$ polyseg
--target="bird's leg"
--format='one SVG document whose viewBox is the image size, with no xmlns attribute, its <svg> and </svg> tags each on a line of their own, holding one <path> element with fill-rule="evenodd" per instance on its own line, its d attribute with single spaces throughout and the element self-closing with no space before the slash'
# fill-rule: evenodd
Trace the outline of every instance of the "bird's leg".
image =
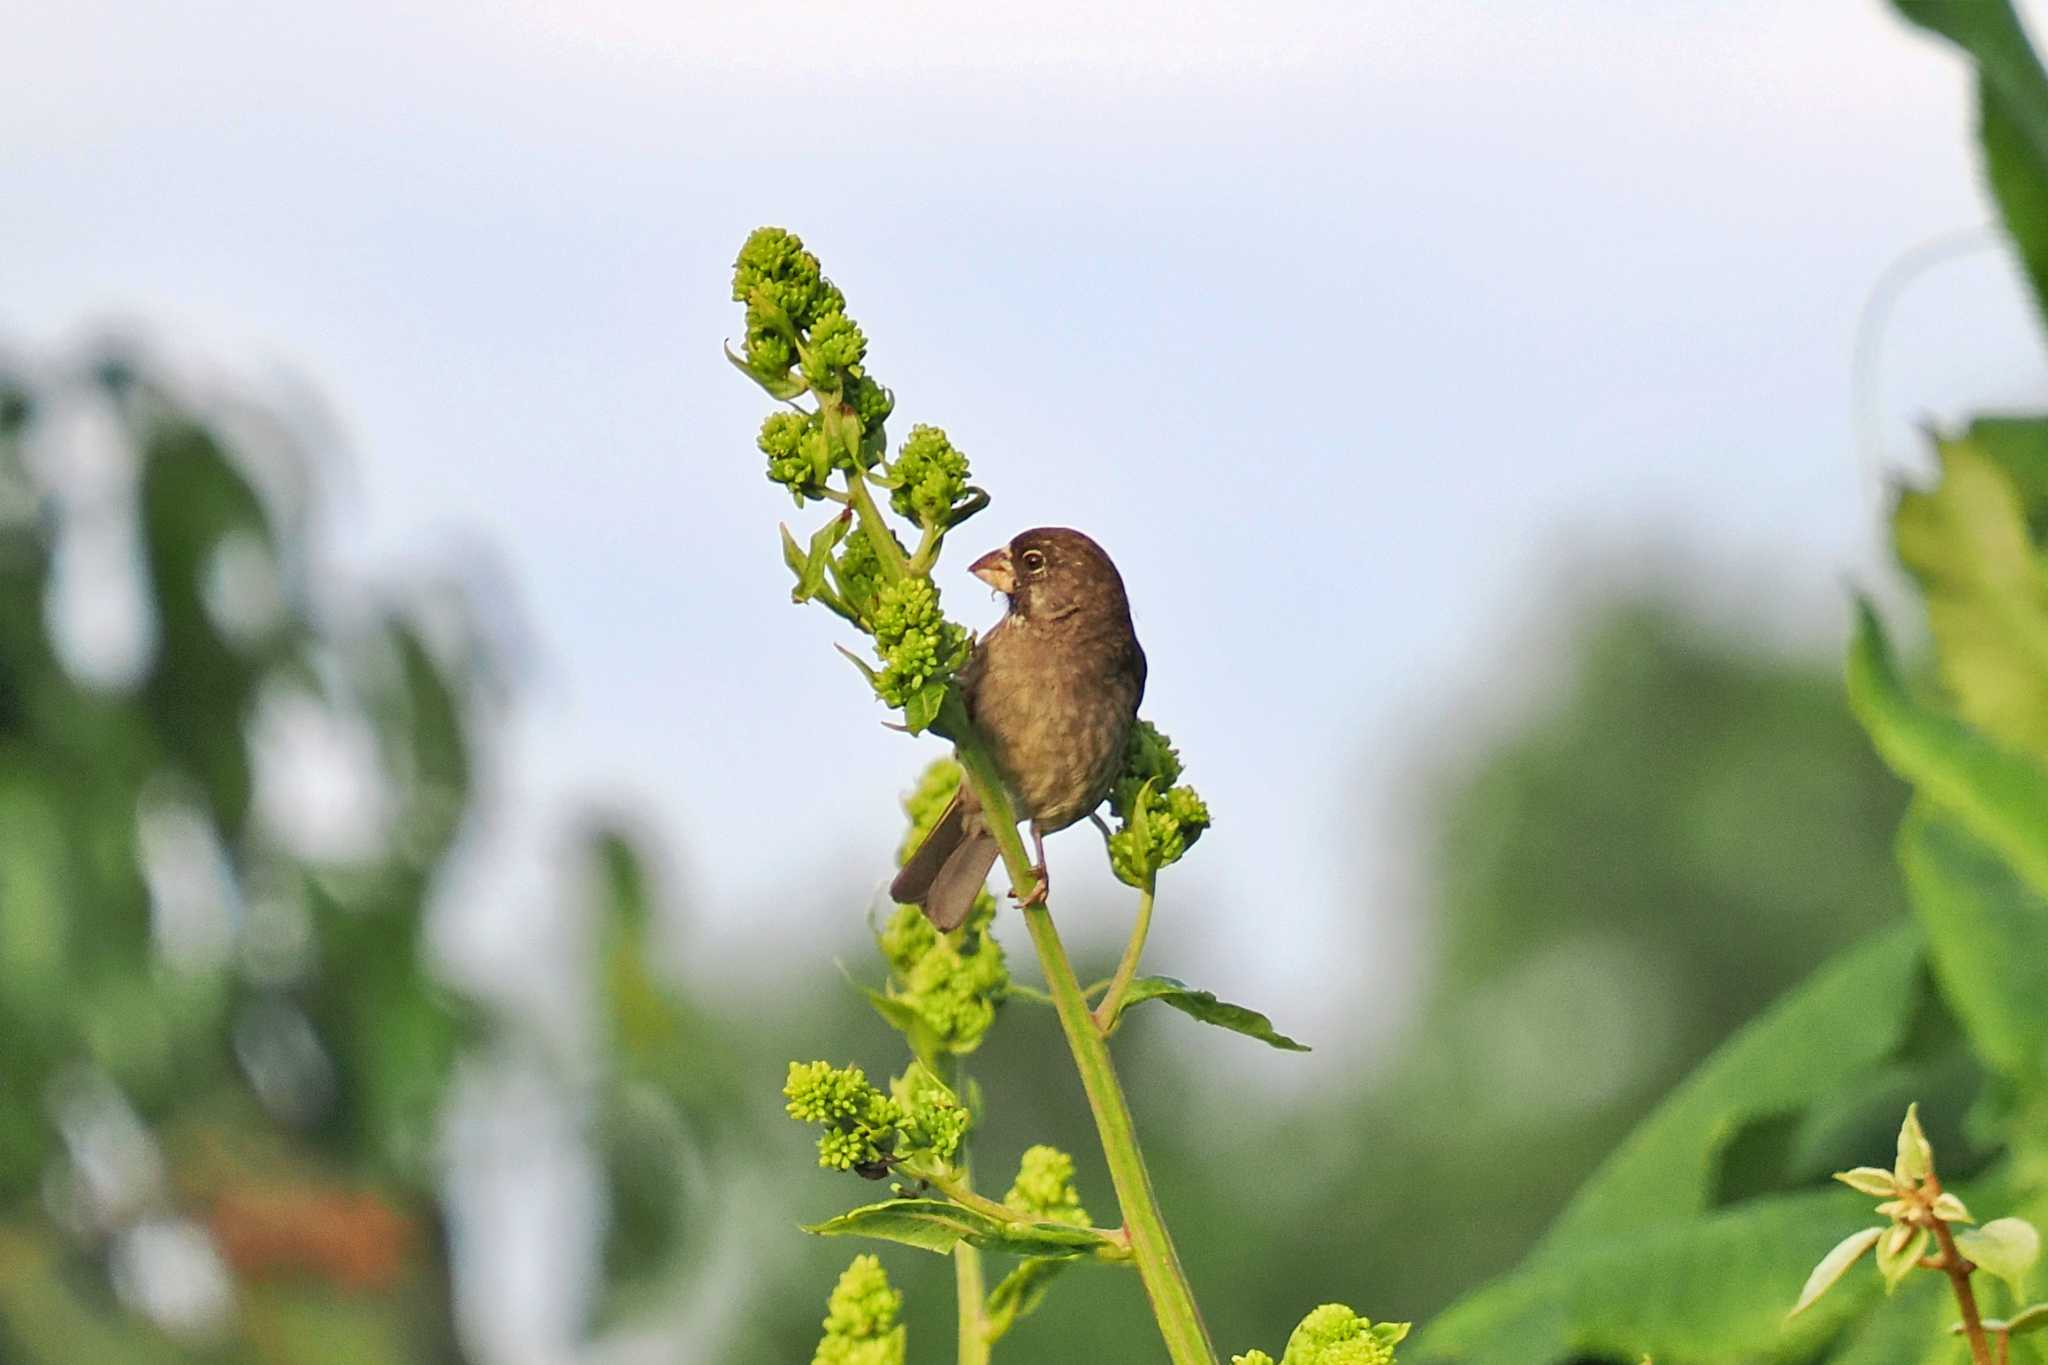
<svg viewBox="0 0 2048 1365">
<path fill-rule="evenodd" d="M 1045 904 L 1049 893 L 1049 878 L 1046 865 L 1047 860 L 1043 846 L 1042 833 L 1039 823 L 1035 820 L 1030 823 L 1036 862 L 1034 869 L 1036 876 L 1036 885 L 1029 895 L 1020 900 L 1020 908 Z"/>
</svg>

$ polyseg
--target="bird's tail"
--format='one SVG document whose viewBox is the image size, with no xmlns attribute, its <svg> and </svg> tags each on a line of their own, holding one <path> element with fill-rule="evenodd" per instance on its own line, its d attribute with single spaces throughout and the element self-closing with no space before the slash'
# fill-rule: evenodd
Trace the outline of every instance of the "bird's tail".
<svg viewBox="0 0 2048 1365">
<path fill-rule="evenodd" d="M 981 823 L 979 806 L 962 800 L 968 789 L 963 787 L 891 883 L 890 895 L 899 904 L 919 904 L 937 929 L 948 932 L 963 922 L 997 857 L 997 844 Z"/>
<path fill-rule="evenodd" d="M 998 845 L 993 836 L 984 830 L 978 830 L 965 836 L 948 857 L 933 880 L 922 904 L 926 914 L 936 928 L 943 932 L 957 928 L 967 917 L 998 856 Z"/>
</svg>

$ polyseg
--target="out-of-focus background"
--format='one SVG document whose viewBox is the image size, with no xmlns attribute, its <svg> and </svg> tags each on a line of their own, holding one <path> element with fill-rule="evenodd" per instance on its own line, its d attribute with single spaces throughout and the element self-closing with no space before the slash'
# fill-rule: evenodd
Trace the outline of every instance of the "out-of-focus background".
<svg viewBox="0 0 2048 1365">
<path fill-rule="evenodd" d="M 1514 1260 L 1627 1125 L 1740 1019 L 1902 905 L 1888 847 L 1903 799 L 1847 716 L 1835 675 L 1849 581 L 1886 586 L 1876 515 L 1885 478 L 1914 464 L 1914 423 L 2041 396 L 2029 308 L 1975 188 L 1963 67 L 1872 0 L 1688 4 L 886 7 L 121 5 L 87 2 L 10 13 L 0 141 L 0 1361 L 805 1361 L 843 1247 L 795 1231 L 847 1202 L 777 1096 L 790 1056 L 896 1067 L 895 1042 L 841 975 L 878 976 L 865 926 L 902 825 L 894 799 L 938 746 L 886 732 L 822 613 L 791 611 L 754 434 L 764 403 L 717 351 L 740 327 L 727 269 L 747 230 L 770 221 L 801 232 L 848 295 L 903 420 L 944 423 L 995 499 L 956 549 L 1049 521 L 1087 528 L 1123 568 L 1153 669 L 1146 713 L 1173 734 L 1218 824 L 1165 880 L 1148 965 L 1268 1011 L 1311 1055 L 1197 1037 L 1180 1015 L 1136 1019 L 1119 1040 L 1155 1179 L 1219 1341 L 1274 1343 L 1316 1301 L 1417 1320 Z M 1050 1014 L 1011 1004 L 976 1063 L 1002 1090 L 982 1142 L 996 1168 L 1039 1139 L 1077 1152 L 1083 1196 L 1110 1203 L 1078 1088 Z M 1014 1361 L 1149 1360 L 1153 1329 L 1128 1278 L 1080 1270 L 1002 1348 Z M 1065 927 L 1088 977 L 1111 963 L 1131 909 L 1086 828 L 1053 840 Z M 952 1332 L 947 1264 L 905 1249 L 886 1259 L 908 1294 L 913 1360 L 942 1360 Z M 996 619 L 956 552 L 940 576 L 956 614 Z"/>
</svg>

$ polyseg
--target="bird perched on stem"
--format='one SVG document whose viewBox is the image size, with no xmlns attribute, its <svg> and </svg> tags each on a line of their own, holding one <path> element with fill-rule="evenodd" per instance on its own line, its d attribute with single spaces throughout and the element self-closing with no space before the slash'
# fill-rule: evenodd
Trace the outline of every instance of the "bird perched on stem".
<svg viewBox="0 0 2048 1365">
<path fill-rule="evenodd" d="M 1067 528 L 1033 528 L 974 562 L 970 571 L 1008 597 L 1008 613 L 979 643 L 955 679 L 969 716 L 985 740 L 1019 817 L 1030 819 L 1039 880 L 1031 901 L 1043 901 L 1047 891 L 1043 837 L 1084 819 L 1102 802 L 1119 774 L 1146 680 L 1146 659 L 1136 637 L 1121 576 L 1105 552 L 1088 536 Z M 897 903 L 920 905 L 937 929 L 950 930 L 962 923 L 999 853 L 971 786 L 964 781 L 952 802 L 890 885 Z"/>
</svg>

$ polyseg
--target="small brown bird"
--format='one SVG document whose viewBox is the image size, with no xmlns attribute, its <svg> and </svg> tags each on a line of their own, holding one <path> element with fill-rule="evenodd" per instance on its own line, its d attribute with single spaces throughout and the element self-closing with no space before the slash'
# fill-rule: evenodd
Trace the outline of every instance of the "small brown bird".
<svg viewBox="0 0 2048 1365">
<path fill-rule="evenodd" d="M 1047 894 L 1043 835 L 1066 828 L 1095 811 L 1116 780 L 1144 689 L 1147 664 L 1133 627 L 1121 576 L 1103 550 L 1085 534 L 1066 528 L 1034 528 L 974 562 L 970 571 L 1009 597 L 1008 613 L 978 644 L 957 678 L 969 715 L 986 740 L 1019 817 L 1030 819 L 1039 876 L 1034 902 Z M 999 852 L 970 787 L 964 785 L 890 886 L 898 903 L 921 905 L 936 928 L 950 931 L 965 919 Z"/>
</svg>

